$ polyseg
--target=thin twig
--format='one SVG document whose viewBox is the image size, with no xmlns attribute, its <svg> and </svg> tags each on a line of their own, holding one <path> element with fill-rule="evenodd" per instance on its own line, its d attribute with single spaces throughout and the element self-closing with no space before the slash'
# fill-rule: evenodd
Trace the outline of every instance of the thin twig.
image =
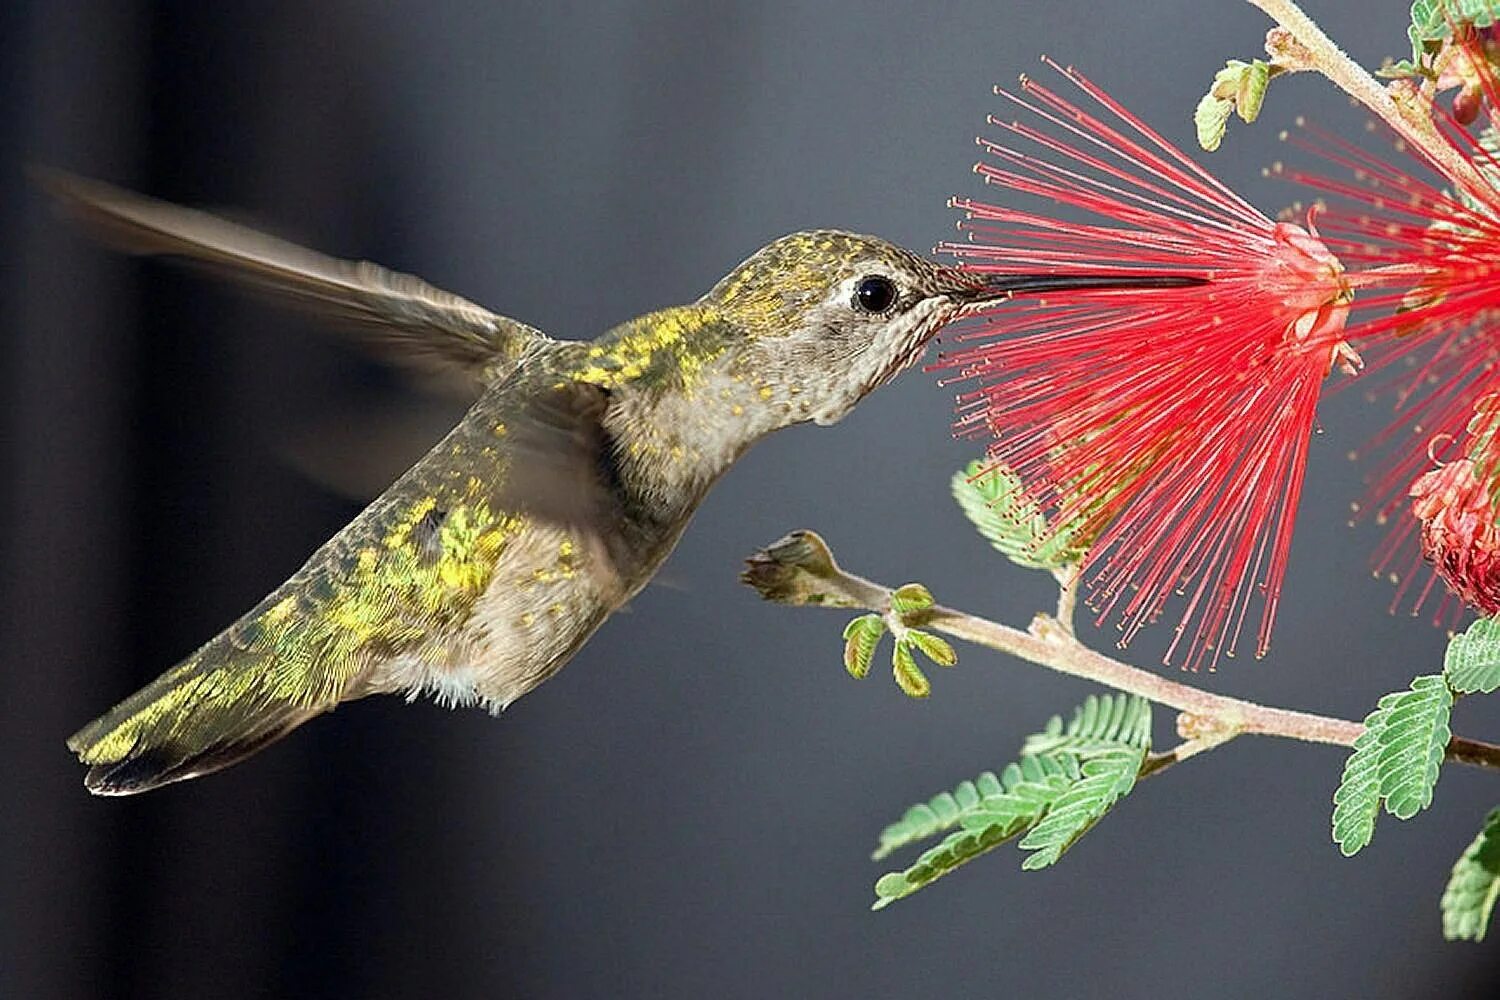
<svg viewBox="0 0 1500 1000">
<path fill-rule="evenodd" d="M 930 628 L 1072 676 L 1084 678 L 1174 709 L 1189 716 L 1183 728 L 1191 755 L 1243 734 L 1264 735 L 1349 747 L 1364 730 L 1362 723 L 1259 704 L 1209 692 L 1118 661 L 1087 647 L 1050 615 L 1038 615 L 1027 631 L 938 605 L 905 616 L 906 624 Z M 741 578 L 769 600 L 789 605 L 860 609 L 884 614 L 890 609 L 890 588 L 848 573 L 838 566 L 825 542 L 813 532 L 798 530 L 751 557 Z M 1500 770 L 1500 746 L 1455 736 L 1449 742 L 1445 757 L 1453 762 Z"/>
<path fill-rule="evenodd" d="M 1148 755 L 1137 778 L 1142 780 L 1161 773 L 1172 766 L 1198 754 L 1214 748 L 1231 738 L 1231 736 L 1214 740 L 1199 739 L 1183 741 L 1171 750 Z"/>
<path fill-rule="evenodd" d="M 1454 183 L 1474 193 L 1488 191 L 1491 187 L 1476 167 L 1445 139 L 1434 124 L 1429 110 L 1420 106 L 1404 107 L 1393 98 L 1391 92 L 1346 53 L 1292 0 L 1247 0 L 1274 20 L 1294 38 L 1310 66 L 1387 123 Z"/>
<path fill-rule="evenodd" d="M 1059 587 L 1057 607 L 1054 618 L 1058 625 L 1071 635 L 1074 633 L 1074 616 L 1077 602 L 1080 571 L 1078 566 L 1069 566 L 1051 571 Z"/>
</svg>

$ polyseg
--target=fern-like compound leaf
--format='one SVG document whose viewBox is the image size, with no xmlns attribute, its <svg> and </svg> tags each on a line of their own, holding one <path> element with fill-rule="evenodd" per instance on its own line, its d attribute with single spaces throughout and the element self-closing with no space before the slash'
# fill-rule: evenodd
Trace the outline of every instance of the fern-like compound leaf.
<svg viewBox="0 0 1500 1000">
<path fill-rule="evenodd" d="M 1386 813 L 1407 820 L 1430 805 L 1446 747 L 1451 737 L 1448 723 L 1453 696 L 1442 675 L 1428 675 L 1415 678 L 1409 691 L 1387 695 L 1379 704 L 1388 714 L 1381 736 L 1378 768 Z"/>
<path fill-rule="evenodd" d="M 1055 530 L 1039 507 L 1026 493 L 1019 477 L 1005 466 L 972 460 L 965 469 L 955 473 L 951 483 L 952 493 L 966 517 L 992 546 L 1012 561 L 1027 568 L 1053 569 L 1077 563 L 1082 556 L 1082 549 L 1066 529 Z"/>
<path fill-rule="evenodd" d="M 1440 902 L 1445 939 L 1479 941 L 1484 939 L 1490 917 L 1500 896 L 1500 807 L 1490 812 L 1481 831 L 1456 862 Z"/>
<path fill-rule="evenodd" d="M 1378 762 L 1381 730 L 1385 721 L 1385 714 L 1379 708 L 1364 719 L 1365 730 L 1354 742 L 1354 751 L 1345 763 L 1341 781 L 1333 799 L 1332 836 L 1344 856 L 1351 857 L 1370 843 L 1381 802 Z"/>
<path fill-rule="evenodd" d="M 1028 751 L 996 775 L 989 772 L 909 808 L 901 819 L 885 828 L 873 857 L 880 860 L 894 850 L 946 831 L 944 839 L 921 854 L 906 870 L 884 874 L 876 883 L 877 909 L 912 893 L 993 848 L 1024 835 L 1021 846 L 1033 852 L 1022 865 L 1029 870 L 1054 863 L 1133 787 L 1150 749 L 1151 716 L 1149 702 L 1125 695 L 1091 697 L 1076 708 L 1069 723 L 1055 716 L 1044 731 L 1027 740 Z M 1031 753 L 1031 747 L 1046 745 L 1047 749 Z"/>
<path fill-rule="evenodd" d="M 1145 758 L 1146 751 L 1138 746 L 1101 752 L 1087 758 L 1081 763 L 1082 779 L 1071 784 L 1051 805 L 1044 818 L 1028 832 L 1018 846 L 1034 852 L 1022 862 L 1024 870 L 1036 870 L 1053 864 L 1103 817 L 1117 801 L 1132 790 Z"/>
<path fill-rule="evenodd" d="M 1149 749 L 1151 737 L 1151 707 L 1148 701 L 1137 696 L 1116 693 L 1102 696 L 1091 695 L 1075 709 L 1071 718 L 1065 725 L 1061 716 L 1052 716 L 1043 731 L 1028 736 L 1022 749 L 1024 755 L 1064 752 L 1080 756 L 1086 756 L 1124 746 Z"/>
<path fill-rule="evenodd" d="M 962 782 L 950 792 L 945 790 L 924 803 L 918 803 L 908 808 L 902 818 L 889 825 L 881 832 L 879 845 L 872 854 L 872 860 L 881 860 L 896 850 L 957 826 L 964 815 L 975 810 L 985 796 L 999 796 L 1004 790 L 999 778 L 992 772 L 984 772 L 975 780 Z"/>
<path fill-rule="evenodd" d="M 1012 839 L 1040 821 L 1052 804 L 1083 777 L 1076 759 L 1065 757 L 1034 757 L 1009 765 L 999 777 L 987 773 L 973 783 L 980 800 L 976 806 L 951 814 L 961 827 L 921 854 L 906 870 L 886 873 L 875 883 L 876 910 L 908 895 L 984 853 Z M 952 827 L 933 806 L 941 796 L 926 805 L 935 816 L 928 817 L 920 805 L 907 812 L 914 821 L 907 827 L 905 818 L 882 833 L 882 848 L 876 855 L 885 857 L 888 834 L 892 850 L 920 837 L 912 836 L 897 841 L 898 837 L 926 826 L 932 833 Z M 958 805 L 956 789 L 953 805 Z"/>
<path fill-rule="evenodd" d="M 959 823 L 967 829 L 981 829 L 989 826 L 1022 823 L 1022 828 L 1038 821 L 1054 801 L 1069 785 L 1083 776 L 1077 759 L 1066 755 L 1039 755 L 1027 757 L 1008 765 L 999 776 L 1003 790 L 996 794 L 984 794 L 976 808 L 960 816 Z"/>
<path fill-rule="evenodd" d="M 1353 856 L 1372 839 L 1376 815 L 1383 804 L 1386 812 L 1404 821 L 1430 805 L 1450 733 L 1448 725 L 1453 696 L 1443 675 L 1426 675 L 1415 678 L 1408 690 L 1385 695 L 1365 721 L 1366 731 L 1357 739 L 1334 797 L 1333 838 L 1345 856 Z"/>
<path fill-rule="evenodd" d="M 1500 622 L 1492 618 L 1476 620 L 1465 632 L 1453 637 L 1446 650 L 1444 661 L 1444 674 L 1450 688 L 1457 693 L 1491 693 L 1500 687 Z"/>
</svg>

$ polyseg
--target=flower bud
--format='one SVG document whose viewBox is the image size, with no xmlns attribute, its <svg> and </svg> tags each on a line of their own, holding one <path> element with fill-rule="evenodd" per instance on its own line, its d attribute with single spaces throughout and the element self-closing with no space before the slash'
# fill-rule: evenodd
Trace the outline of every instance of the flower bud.
<svg viewBox="0 0 1500 1000">
<path fill-rule="evenodd" d="M 1487 616 L 1500 613 L 1500 534 L 1490 485 L 1477 477 L 1473 460 L 1459 459 L 1422 475 L 1409 488 L 1415 515 L 1422 520 L 1421 539 L 1423 554 L 1458 597 Z"/>
</svg>

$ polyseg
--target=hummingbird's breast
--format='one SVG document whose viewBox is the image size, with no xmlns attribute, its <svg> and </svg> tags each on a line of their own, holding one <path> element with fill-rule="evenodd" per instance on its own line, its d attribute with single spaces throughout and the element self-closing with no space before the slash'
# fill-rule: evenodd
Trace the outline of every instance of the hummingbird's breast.
<svg viewBox="0 0 1500 1000">
<path fill-rule="evenodd" d="M 444 705 L 478 704 L 497 712 L 557 673 L 612 612 L 646 581 L 624 578 L 605 550 L 567 529 L 532 522 L 516 531 L 465 621 L 449 634 L 436 636 L 419 648 L 387 662 L 373 681 L 377 690 L 405 693 L 409 698 L 428 693 Z"/>
</svg>

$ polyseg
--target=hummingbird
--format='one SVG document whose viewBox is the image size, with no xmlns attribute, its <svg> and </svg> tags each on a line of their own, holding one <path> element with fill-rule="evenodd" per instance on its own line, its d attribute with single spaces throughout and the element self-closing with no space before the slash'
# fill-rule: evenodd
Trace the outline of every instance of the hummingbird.
<svg viewBox="0 0 1500 1000">
<path fill-rule="evenodd" d="M 66 743 L 88 769 L 84 785 L 96 795 L 132 794 L 220 770 L 256 753 L 314 717 L 371 694 L 428 695 L 444 706 L 480 705 L 495 714 L 557 673 L 609 617 L 652 580 L 712 486 L 756 441 L 791 424 L 834 425 L 872 391 L 918 361 L 941 328 L 1013 296 L 1065 291 L 1174 287 L 1203 283 L 1203 276 L 1104 272 L 981 274 L 939 264 L 879 238 L 832 230 L 795 232 L 761 247 L 694 301 L 630 319 L 590 341 L 561 340 L 420 280 L 370 263 L 335 259 L 205 213 L 74 176 L 48 172 L 39 181 L 68 210 L 130 252 L 183 258 L 298 303 L 407 358 L 462 376 L 477 390 L 474 403 L 454 428 L 279 587 L 191 655 L 75 733 Z"/>
</svg>

